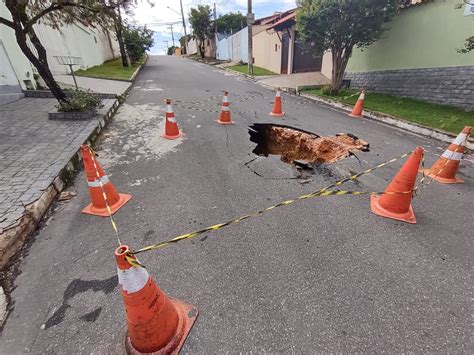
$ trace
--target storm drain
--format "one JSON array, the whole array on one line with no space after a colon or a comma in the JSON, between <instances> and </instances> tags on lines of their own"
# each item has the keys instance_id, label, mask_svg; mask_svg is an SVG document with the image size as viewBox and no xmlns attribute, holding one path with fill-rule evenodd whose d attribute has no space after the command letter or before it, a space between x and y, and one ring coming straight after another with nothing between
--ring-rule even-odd
<instances>
[{"instance_id":1,"label":"storm drain","mask_svg":"<svg viewBox=\"0 0 474 355\"><path fill-rule=\"evenodd\" d=\"M281 155L281 160L287 163L293 163L296 165L303 163L313 164L332 163L343 159L358 151L368 151L370 144L349 133L339 134L332 136L322 137L316 134L288 126L268 124L255 124L249 128L250 140L257 144L252 153L260 156L277 155Z\"/></svg>"}]
</instances>

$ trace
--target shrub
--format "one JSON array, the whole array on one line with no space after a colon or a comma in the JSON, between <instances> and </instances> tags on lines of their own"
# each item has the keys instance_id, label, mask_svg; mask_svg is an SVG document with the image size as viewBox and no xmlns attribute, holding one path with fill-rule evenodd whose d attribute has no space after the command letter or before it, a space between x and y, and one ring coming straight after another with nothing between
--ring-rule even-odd
<instances>
[{"instance_id":1,"label":"shrub","mask_svg":"<svg viewBox=\"0 0 474 355\"><path fill-rule=\"evenodd\" d=\"M75 111L82 112L102 107L101 100L100 98L89 90L85 91L81 90L73 90L69 89L65 91L68 98L68 103L62 103L56 106L60 112L66 112Z\"/></svg>"}]
</instances>

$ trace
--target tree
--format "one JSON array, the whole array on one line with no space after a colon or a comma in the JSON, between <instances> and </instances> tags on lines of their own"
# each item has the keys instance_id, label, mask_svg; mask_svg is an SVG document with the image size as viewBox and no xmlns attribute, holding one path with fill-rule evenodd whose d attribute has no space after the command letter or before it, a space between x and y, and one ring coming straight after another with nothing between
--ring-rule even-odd
<instances>
[{"instance_id":1,"label":"tree","mask_svg":"<svg viewBox=\"0 0 474 355\"><path fill-rule=\"evenodd\" d=\"M103 22L110 19L110 14L114 9L114 5L106 0L98 0L94 1L84 0L55 0L47 1L25 0L4 0L5 4L11 15L11 20L6 18L0 17L0 24L10 27L14 32L17 43L21 50L28 59L36 68L43 79L60 104L64 104L68 102L67 95L56 82L49 68L46 50L35 32L34 25L40 22L58 29L60 25L79 21L86 25L96 22ZM33 45L35 52L30 48L29 43Z\"/></svg>"},{"instance_id":2,"label":"tree","mask_svg":"<svg viewBox=\"0 0 474 355\"><path fill-rule=\"evenodd\" d=\"M471 36L465 40L464 47L460 49L457 50L457 52L462 54L466 54L474 50L474 36Z\"/></svg>"},{"instance_id":3,"label":"tree","mask_svg":"<svg viewBox=\"0 0 474 355\"><path fill-rule=\"evenodd\" d=\"M123 31L124 43L132 63L135 63L142 59L144 54L148 50L153 46L154 42L153 36L154 32L145 26L137 26L125 25Z\"/></svg>"},{"instance_id":4,"label":"tree","mask_svg":"<svg viewBox=\"0 0 474 355\"><path fill-rule=\"evenodd\" d=\"M234 33L240 30L245 27L247 21L246 17L239 12L235 13L231 12L224 15L219 16L217 20L217 27L219 33Z\"/></svg>"},{"instance_id":5,"label":"tree","mask_svg":"<svg viewBox=\"0 0 474 355\"><path fill-rule=\"evenodd\" d=\"M323 51L330 50L332 54L332 81L330 93L336 95L342 84L343 76L354 46L361 48L367 47L381 37L386 28L385 24L393 18L398 12L399 0L301 0L297 2L300 6L297 16L297 30L306 42L313 42L316 47Z\"/></svg>"},{"instance_id":6,"label":"tree","mask_svg":"<svg viewBox=\"0 0 474 355\"><path fill-rule=\"evenodd\" d=\"M199 51L201 58L204 58L205 46L205 40L210 39L214 31L213 27L213 23L211 19L211 10L210 6L206 5L198 5L197 8L191 8L189 15L189 21L193 30L194 34L193 35L197 42Z\"/></svg>"},{"instance_id":7,"label":"tree","mask_svg":"<svg viewBox=\"0 0 474 355\"><path fill-rule=\"evenodd\" d=\"M168 47L167 51L167 55L173 55L175 54L175 50L179 47L173 46L169 47Z\"/></svg>"}]
</instances>

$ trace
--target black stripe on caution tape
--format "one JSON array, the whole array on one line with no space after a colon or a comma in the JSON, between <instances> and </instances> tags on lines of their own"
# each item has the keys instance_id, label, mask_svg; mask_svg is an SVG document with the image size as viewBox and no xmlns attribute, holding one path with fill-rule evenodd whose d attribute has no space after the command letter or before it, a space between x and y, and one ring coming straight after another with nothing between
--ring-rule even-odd
<instances>
[{"instance_id":1,"label":"black stripe on caution tape","mask_svg":"<svg viewBox=\"0 0 474 355\"><path fill-rule=\"evenodd\" d=\"M353 191L333 191L329 189L342 185L346 182L358 179L361 176L399 160L405 158L413 152L409 152L383 163L377 165L362 172L336 182L326 187L314 192L291 200L287 200L275 205L247 215L218 224L196 231L178 236L174 238L152 245L131 252L131 254L138 254L148 251L160 249L184 240L189 239L208 232L215 231L227 226L238 223L252 217L256 217L273 210L279 207L289 205L301 200L324 196L357 195L381 195L385 194L389 195L402 194L413 194L417 190L402 192L375 192Z\"/></svg>"}]
</instances>

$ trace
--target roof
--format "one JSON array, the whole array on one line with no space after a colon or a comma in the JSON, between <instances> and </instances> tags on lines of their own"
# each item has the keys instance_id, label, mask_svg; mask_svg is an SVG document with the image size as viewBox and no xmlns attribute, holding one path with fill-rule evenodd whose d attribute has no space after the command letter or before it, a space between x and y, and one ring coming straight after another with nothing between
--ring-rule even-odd
<instances>
[{"instance_id":1,"label":"roof","mask_svg":"<svg viewBox=\"0 0 474 355\"><path fill-rule=\"evenodd\" d=\"M277 31L280 31L286 28L293 26L296 22L295 20L296 16L296 11L293 10L293 11L284 17L280 19L268 28L267 30L273 29Z\"/></svg>"}]
</instances>

